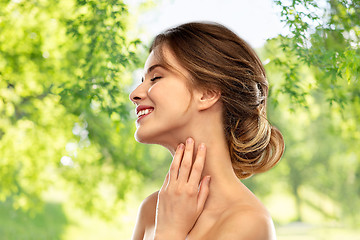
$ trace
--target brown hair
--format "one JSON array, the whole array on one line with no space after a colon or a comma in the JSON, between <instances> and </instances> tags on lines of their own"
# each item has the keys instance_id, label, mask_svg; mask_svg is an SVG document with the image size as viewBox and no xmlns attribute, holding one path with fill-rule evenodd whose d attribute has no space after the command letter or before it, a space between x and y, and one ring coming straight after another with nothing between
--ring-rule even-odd
<instances>
[{"instance_id":1,"label":"brown hair","mask_svg":"<svg viewBox=\"0 0 360 240\"><path fill-rule=\"evenodd\" d=\"M190 83L191 87L215 89L221 92L221 99L223 106L223 121L225 134L228 144L233 168L237 176L241 179L247 178L254 174L266 171L273 167L280 159L284 150L284 143L283 138L279 130L270 125L266 117L266 106L268 91L268 84L263 66L255 52L248 44L229 29L219 24L194 22L181 25L170 29L156 36L150 48L150 52L156 48L156 53L165 64L166 64L161 48L166 44L180 63L191 75Z\"/></svg>"}]
</instances>

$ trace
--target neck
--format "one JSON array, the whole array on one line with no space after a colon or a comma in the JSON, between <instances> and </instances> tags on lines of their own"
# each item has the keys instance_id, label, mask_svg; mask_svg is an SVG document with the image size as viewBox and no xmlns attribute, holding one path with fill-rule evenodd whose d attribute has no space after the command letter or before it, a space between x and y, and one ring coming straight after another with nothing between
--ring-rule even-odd
<instances>
[{"instance_id":1,"label":"neck","mask_svg":"<svg viewBox=\"0 0 360 240\"><path fill-rule=\"evenodd\" d=\"M237 197L234 193L235 190L234 187L237 188L241 183L235 174L231 163L231 159L229 151L226 142L220 141L212 141L208 143L205 143L207 147L207 151L205 164L204 169L202 174L202 178L206 176L211 176L210 190L208 198L206 204L206 209L214 210L216 211L228 207L228 201L224 201L224 199L231 200Z\"/></svg>"},{"instance_id":2,"label":"neck","mask_svg":"<svg viewBox=\"0 0 360 240\"><path fill-rule=\"evenodd\" d=\"M220 209L222 204L228 204L228 201L224 201L224 199L234 199L234 187L237 188L241 183L233 171L229 150L222 125L217 122L219 119L213 118L208 118L200 119L200 121L194 123L186 132L186 134L182 134L182 138L178 140L168 148L173 155L176 147L180 142L184 143L187 137L192 137L195 142L195 150L200 143L205 143L207 153L204 167L202 177L207 176L211 176L210 191L206 204L206 209ZM208 124L204 124L205 121ZM196 156L195 152L194 156Z\"/></svg>"}]
</instances>

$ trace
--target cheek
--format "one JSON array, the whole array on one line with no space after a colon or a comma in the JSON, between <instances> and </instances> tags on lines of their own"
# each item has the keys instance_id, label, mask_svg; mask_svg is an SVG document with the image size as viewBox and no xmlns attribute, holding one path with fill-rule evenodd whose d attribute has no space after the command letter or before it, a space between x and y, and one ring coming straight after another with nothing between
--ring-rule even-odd
<instances>
[{"instance_id":1,"label":"cheek","mask_svg":"<svg viewBox=\"0 0 360 240\"><path fill-rule=\"evenodd\" d=\"M190 102L191 96L189 91L184 84L172 83L159 82L151 87L148 91L148 96L157 107L166 106L172 107L170 109L174 110L175 109L182 110L187 108Z\"/></svg>"}]
</instances>

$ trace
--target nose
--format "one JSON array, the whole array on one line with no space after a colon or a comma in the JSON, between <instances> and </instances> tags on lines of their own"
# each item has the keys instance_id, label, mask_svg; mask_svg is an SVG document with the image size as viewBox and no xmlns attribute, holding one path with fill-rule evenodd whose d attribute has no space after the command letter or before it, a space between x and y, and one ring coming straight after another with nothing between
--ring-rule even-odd
<instances>
[{"instance_id":1,"label":"nose","mask_svg":"<svg viewBox=\"0 0 360 240\"><path fill-rule=\"evenodd\" d=\"M134 104L136 104L141 100L145 99L146 97L146 91L145 87L143 83L142 83L137 87L130 93L129 98Z\"/></svg>"}]
</instances>

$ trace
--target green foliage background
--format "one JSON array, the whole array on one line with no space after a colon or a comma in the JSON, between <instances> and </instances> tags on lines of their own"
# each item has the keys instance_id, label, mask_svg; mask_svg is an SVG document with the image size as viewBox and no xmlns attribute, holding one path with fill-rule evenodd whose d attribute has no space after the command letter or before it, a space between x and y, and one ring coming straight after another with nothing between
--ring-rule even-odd
<instances>
[{"instance_id":1,"label":"green foliage background","mask_svg":"<svg viewBox=\"0 0 360 240\"><path fill-rule=\"evenodd\" d=\"M148 43L141 43L134 32L134 17L129 14L128 6L121 1L74 0L10 1L1 0L0 5L0 198L3 204L0 210L2 216L25 219L45 224L41 214L48 210L60 219L65 219L61 210L65 203L112 222L125 211L134 193L147 192L160 185L171 157L165 151L155 146L145 146L134 141L133 108L127 97L133 81L133 72L142 66ZM286 151L282 161L275 169L244 181L265 202L293 201L292 209L285 209L284 216L275 209L272 215L277 223L284 224L293 221L311 222L315 215L317 221L357 226L360 219L360 163L359 159L360 121L360 40L360 2L356 0L328 0L324 6L317 6L321 2L309 0L294 0L290 1L274 0L284 21L289 29L289 34L270 39L258 52L265 65L271 86L269 110L269 118L283 133L286 144ZM20 229L24 229L26 220L19 220L18 225L9 232L0 227L0 233L7 239L22 239ZM42 239L61 239L61 231L54 230L52 235L44 235ZM49 198L61 205L49 205ZM39 233L34 233L34 239L41 239ZM149 2L145 2L141 7L148 6Z\"/></svg>"},{"instance_id":2,"label":"green foliage background","mask_svg":"<svg viewBox=\"0 0 360 240\"><path fill-rule=\"evenodd\" d=\"M143 47L138 39L128 37L128 28L131 24L126 4L119 1L68 1L2 1L0 7L0 83L1 87L0 98L0 170L1 184L0 199L4 201L10 198L15 208L32 209L39 205L43 193L54 187L65 188L72 191L73 200L87 210L109 217L118 201L124 199L125 193L135 186L142 177L149 177L156 163L151 166L143 157L148 154L149 149L135 143L133 139L133 121L128 118L133 110L128 101L128 89L132 82L132 71L139 66L139 61L136 57L136 52ZM100 192L110 192L111 197Z\"/></svg>"},{"instance_id":3,"label":"green foliage background","mask_svg":"<svg viewBox=\"0 0 360 240\"><path fill-rule=\"evenodd\" d=\"M272 86L272 95L271 118L280 128L284 134L287 147L283 162L279 167L284 169L286 174L282 176L287 183L288 188L296 200L296 220L302 221L302 204L322 214L326 219L343 220L358 225L360 216L355 209L359 209L360 203L360 183L358 179L360 175L360 167L358 143L360 139L360 86L359 82L360 68L360 1L328 1L326 6L319 7L320 1L304 0L293 1L274 1L280 7L283 20L289 28L290 32L287 36L282 36L269 40L262 51L264 56L269 62L266 66Z\"/></svg>"}]
</instances>

